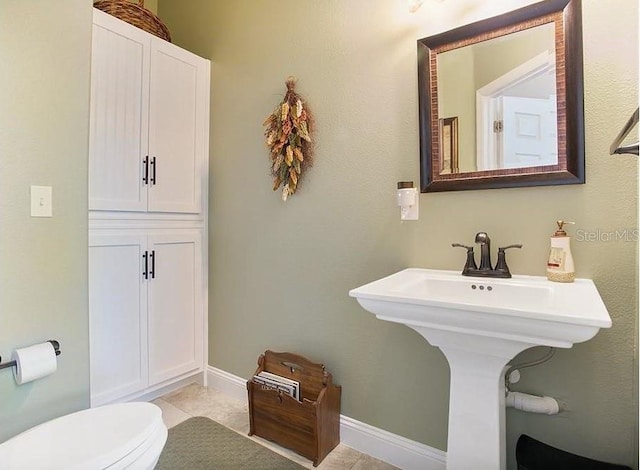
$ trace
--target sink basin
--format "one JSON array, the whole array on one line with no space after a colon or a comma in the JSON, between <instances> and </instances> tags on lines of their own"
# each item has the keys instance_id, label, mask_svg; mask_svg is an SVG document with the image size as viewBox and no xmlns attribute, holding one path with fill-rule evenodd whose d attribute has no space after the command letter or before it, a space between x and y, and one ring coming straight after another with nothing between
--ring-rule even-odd
<instances>
[{"instance_id":1,"label":"sink basin","mask_svg":"<svg viewBox=\"0 0 640 470\"><path fill-rule=\"evenodd\" d=\"M540 345L570 348L575 342L582 342L592 338L600 328L610 328L611 320L593 282L588 279L578 279L573 283L556 283L548 281L545 277L516 275L509 279L474 278L462 276L459 272L423 269L407 269L350 291L350 295L357 298L362 307L385 320L424 326L429 325L442 329L464 330L480 335L514 339Z\"/></svg>"},{"instance_id":2,"label":"sink basin","mask_svg":"<svg viewBox=\"0 0 640 470\"><path fill-rule=\"evenodd\" d=\"M455 271L420 269L406 269L350 291L349 295L356 298L362 307L383 320L405 324L419 333L431 344L440 348L449 362L451 373L447 454L447 470L493 470L506 468L505 437L505 389L503 376L507 363L523 350L540 345L567 348L595 337L600 328L611 327L611 318L592 280L578 279L572 283L553 283L544 277L515 275L510 279L498 279L466 277Z\"/></svg>"}]
</instances>

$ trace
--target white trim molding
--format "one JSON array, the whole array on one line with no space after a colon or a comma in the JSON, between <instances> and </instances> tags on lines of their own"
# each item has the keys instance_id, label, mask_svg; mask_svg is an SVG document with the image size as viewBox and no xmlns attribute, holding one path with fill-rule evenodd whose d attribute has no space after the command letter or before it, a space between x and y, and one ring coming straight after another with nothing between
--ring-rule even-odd
<instances>
[{"instance_id":1,"label":"white trim molding","mask_svg":"<svg viewBox=\"0 0 640 470\"><path fill-rule=\"evenodd\" d=\"M446 452L369 425L341 414L340 423L340 429L341 443L356 450L393 465L404 470L446 470ZM209 365L207 371L207 382L209 387L217 389L227 395L245 403L247 402L246 379L234 375Z\"/></svg>"},{"instance_id":2,"label":"white trim molding","mask_svg":"<svg viewBox=\"0 0 640 470\"><path fill-rule=\"evenodd\" d=\"M246 404L248 399L247 387L246 384L247 380L222 370L209 365L207 368L207 381L208 387L214 388L222 392L226 395L241 401Z\"/></svg>"}]
</instances>

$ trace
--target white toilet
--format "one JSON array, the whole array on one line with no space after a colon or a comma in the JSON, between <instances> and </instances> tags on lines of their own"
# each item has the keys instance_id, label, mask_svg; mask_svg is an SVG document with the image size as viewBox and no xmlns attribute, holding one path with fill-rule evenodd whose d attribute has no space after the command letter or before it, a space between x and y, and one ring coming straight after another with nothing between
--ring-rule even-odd
<instances>
[{"instance_id":1,"label":"white toilet","mask_svg":"<svg viewBox=\"0 0 640 470\"><path fill-rule=\"evenodd\" d=\"M0 469L15 470L34 470L55 469L78 470L154 469L167 438L167 429L163 421L160 408L153 404L142 402L130 402L103 406L77 412L57 418L34 427L0 444Z\"/></svg>"}]
</instances>

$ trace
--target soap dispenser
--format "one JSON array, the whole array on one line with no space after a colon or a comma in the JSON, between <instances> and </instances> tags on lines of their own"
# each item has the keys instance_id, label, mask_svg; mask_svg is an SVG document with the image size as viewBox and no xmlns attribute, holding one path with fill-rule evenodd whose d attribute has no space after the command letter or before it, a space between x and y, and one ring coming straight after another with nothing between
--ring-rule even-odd
<instances>
[{"instance_id":1,"label":"soap dispenser","mask_svg":"<svg viewBox=\"0 0 640 470\"><path fill-rule=\"evenodd\" d=\"M565 224L574 224L574 222L568 222L560 220L557 223L558 228L550 238L550 251L547 266L547 276L550 281L559 282L574 282L575 278L575 269L570 244L571 239L563 228Z\"/></svg>"}]
</instances>

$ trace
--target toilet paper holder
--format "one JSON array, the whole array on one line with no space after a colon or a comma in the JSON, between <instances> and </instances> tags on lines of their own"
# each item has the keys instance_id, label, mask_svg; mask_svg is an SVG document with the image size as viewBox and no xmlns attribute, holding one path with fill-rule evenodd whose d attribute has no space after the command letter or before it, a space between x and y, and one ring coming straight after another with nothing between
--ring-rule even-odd
<instances>
[{"instance_id":1,"label":"toilet paper holder","mask_svg":"<svg viewBox=\"0 0 640 470\"><path fill-rule=\"evenodd\" d=\"M56 357L57 356L61 354L59 342L56 340L51 340L47 341L50 342L54 349ZM17 365L17 362L14 360L9 362L3 363L1 363L1 356L0 359L0 369L3 369L13 367Z\"/></svg>"}]
</instances>

